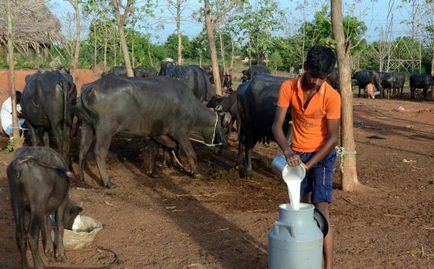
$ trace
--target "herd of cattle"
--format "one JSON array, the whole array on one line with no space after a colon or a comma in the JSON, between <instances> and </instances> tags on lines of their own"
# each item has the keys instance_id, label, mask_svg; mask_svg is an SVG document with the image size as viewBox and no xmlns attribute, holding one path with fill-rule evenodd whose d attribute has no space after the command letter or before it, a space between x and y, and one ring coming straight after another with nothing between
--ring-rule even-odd
<instances>
[{"instance_id":1,"label":"herd of cattle","mask_svg":"<svg viewBox=\"0 0 434 269\"><path fill-rule=\"evenodd\" d=\"M84 167L88 153L93 145L96 161L102 183L108 189L114 185L109 178L106 166L106 159L113 136L117 134L129 137L141 137L146 141L145 154L147 161L146 171L149 176L158 176L155 170L155 163L161 148L166 152L171 152L185 172L192 176L197 176L197 157L191 141L195 141L214 148L219 152L227 145L228 135L235 122L238 135L238 164L243 164L241 174L249 177L252 173L251 155L254 147L258 142L274 141L271 129L280 86L287 77L272 76L265 66L252 66L243 72L242 81L235 94L232 90L231 76L219 69L223 85L229 93L224 96L216 96L211 70L192 65L184 66L168 62L162 64L159 72L153 68L135 68L133 78L127 78L125 67L115 67L103 74L100 79L83 86L79 97L71 74L63 70L40 72L27 76L21 101L22 111L31 135L31 145L56 145L57 152L47 147L28 147L17 151L7 170L11 194L11 200L17 227L17 243L23 259L22 267L27 269L24 218L25 209L30 210L31 220L28 237L36 269L44 267L37 251L37 241L40 228L43 236L45 255L53 254L61 261L64 257L62 238L64 225L80 211L68 198L69 179L73 177L70 171L72 167L70 153L71 141L76 129L80 130L79 162L77 174L80 180L84 181ZM358 71L352 76L360 90L373 83L385 97L393 93L402 95L405 76L401 73L383 73L372 71ZM416 88L422 88L425 97L429 86L434 84L431 75L422 74L410 76L411 98ZM51 242L51 228L47 213L56 211L56 250L54 254ZM338 89L338 75L335 70L327 79L330 84ZM289 109L285 121L284 130L289 136L291 115ZM177 156L183 156L180 162Z\"/></svg>"}]
</instances>

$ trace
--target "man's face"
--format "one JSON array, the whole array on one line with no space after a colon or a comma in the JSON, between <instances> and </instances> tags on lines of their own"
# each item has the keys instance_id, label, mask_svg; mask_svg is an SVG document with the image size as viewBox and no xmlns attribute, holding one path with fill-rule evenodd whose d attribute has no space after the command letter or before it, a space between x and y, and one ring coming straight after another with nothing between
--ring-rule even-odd
<instances>
[{"instance_id":1,"label":"man's face","mask_svg":"<svg viewBox=\"0 0 434 269\"><path fill-rule=\"evenodd\" d=\"M311 73L309 70L307 70L304 76L304 86L306 89L307 90L318 90L327 78L328 75L320 75Z\"/></svg>"}]
</instances>

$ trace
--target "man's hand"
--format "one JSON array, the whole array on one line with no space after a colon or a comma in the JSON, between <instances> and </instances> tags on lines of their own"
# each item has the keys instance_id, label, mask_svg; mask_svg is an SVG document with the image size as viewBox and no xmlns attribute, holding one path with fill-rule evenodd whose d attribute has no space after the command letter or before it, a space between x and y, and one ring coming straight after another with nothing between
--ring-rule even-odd
<instances>
[{"instance_id":1,"label":"man's hand","mask_svg":"<svg viewBox=\"0 0 434 269\"><path fill-rule=\"evenodd\" d=\"M285 158L289 166L294 167L299 165L303 163L302 162L299 155L295 153L291 152L293 153L287 153L285 154Z\"/></svg>"}]
</instances>

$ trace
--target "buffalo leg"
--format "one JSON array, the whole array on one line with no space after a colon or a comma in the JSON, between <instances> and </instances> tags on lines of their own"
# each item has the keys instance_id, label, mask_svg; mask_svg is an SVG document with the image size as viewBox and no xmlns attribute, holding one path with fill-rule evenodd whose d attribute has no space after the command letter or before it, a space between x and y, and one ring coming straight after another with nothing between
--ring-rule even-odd
<instances>
[{"instance_id":1,"label":"buffalo leg","mask_svg":"<svg viewBox=\"0 0 434 269\"><path fill-rule=\"evenodd\" d=\"M44 252L46 256L53 256L53 243L51 235L52 228L51 223L49 218L49 214L45 214L42 219L41 232L42 230L42 239L44 248Z\"/></svg>"},{"instance_id":2,"label":"buffalo leg","mask_svg":"<svg viewBox=\"0 0 434 269\"><path fill-rule=\"evenodd\" d=\"M41 224L43 213L44 212L43 208L35 209L37 208L32 208L31 211L29 230L29 243L33 259L35 269L40 269L44 268L44 265L39 253L38 245L39 241L39 236Z\"/></svg>"},{"instance_id":3,"label":"buffalo leg","mask_svg":"<svg viewBox=\"0 0 434 269\"><path fill-rule=\"evenodd\" d=\"M107 173L106 164L106 160L108 153L112 137L110 133L104 132L100 132L96 131L96 140L94 152L95 152L95 156L100 175L102 180L105 187L109 188L113 186L113 184L110 180Z\"/></svg>"},{"instance_id":4,"label":"buffalo leg","mask_svg":"<svg viewBox=\"0 0 434 269\"><path fill-rule=\"evenodd\" d=\"M248 146L245 146L245 158L244 162L245 166L245 176L247 177L251 177L253 173L252 172L252 164L251 162L252 148Z\"/></svg>"},{"instance_id":5,"label":"buffalo leg","mask_svg":"<svg viewBox=\"0 0 434 269\"><path fill-rule=\"evenodd\" d=\"M181 150L185 155L188 161L190 167L190 171L187 171L193 176L194 176L196 172L196 158L197 160L196 154L189 140L185 138L182 138L178 140L179 146ZM187 137L189 136L184 136Z\"/></svg>"},{"instance_id":6,"label":"buffalo leg","mask_svg":"<svg viewBox=\"0 0 434 269\"><path fill-rule=\"evenodd\" d=\"M93 130L90 125L82 121L81 130L80 146L79 159L79 177L81 181L84 181L84 164L85 164L88 153L93 141L94 136L93 131Z\"/></svg>"},{"instance_id":7,"label":"buffalo leg","mask_svg":"<svg viewBox=\"0 0 434 269\"><path fill-rule=\"evenodd\" d=\"M68 199L66 198L59 206L56 211L56 248L55 257L57 261L65 261L66 257L65 254L63 241L64 233L64 218L63 220L64 213Z\"/></svg>"},{"instance_id":8,"label":"buffalo leg","mask_svg":"<svg viewBox=\"0 0 434 269\"><path fill-rule=\"evenodd\" d=\"M159 145L155 142L150 139L146 141L145 152L144 164L146 168L146 172L148 176L155 178L158 177L158 176L155 170L155 165L156 161L159 151ZM146 163L147 160L147 165Z\"/></svg>"},{"instance_id":9,"label":"buffalo leg","mask_svg":"<svg viewBox=\"0 0 434 269\"><path fill-rule=\"evenodd\" d=\"M56 142L56 143L59 153L60 151L62 155L67 163L68 167L69 167L70 163L69 158L66 154L64 146L65 143L63 135L63 126L59 123L56 124L52 126L52 128Z\"/></svg>"},{"instance_id":10,"label":"buffalo leg","mask_svg":"<svg viewBox=\"0 0 434 269\"><path fill-rule=\"evenodd\" d=\"M23 203L15 200L12 200L12 207L16 225L16 241L21 257L21 268L25 269L29 268L29 267L26 255L27 249L27 243L25 223L25 207ZM20 194L18 197L22 197Z\"/></svg>"},{"instance_id":11,"label":"buffalo leg","mask_svg":"<svg viewBox=\"0 0 434 269\"><path fill-rule=\"evenodd\" d=\"M32 146L37 146L38 144L38 134L35 128L31 125L29 121L28 120L26 121L28 129L30 130L31 136L31 142Z\"/></svg>"}]
</instances>

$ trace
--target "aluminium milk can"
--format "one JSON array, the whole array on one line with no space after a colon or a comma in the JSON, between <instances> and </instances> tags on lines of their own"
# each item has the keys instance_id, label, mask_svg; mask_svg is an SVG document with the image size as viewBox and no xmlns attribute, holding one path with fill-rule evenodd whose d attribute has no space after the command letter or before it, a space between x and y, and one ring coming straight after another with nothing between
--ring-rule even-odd
<instances>
[{"instance_id":1,"label":"aluminium milk can","mask_svg":"<svg viewBox=\"0 0 434 269\"><path fill-rule=\"evenodd\" d=\"M269 241L268 252L268 269L321 269L323 265L323 234L314 218L314 206L310 204L301 203L298 210L291 208L289 204L281 204L279 207L279 217L269 232L268 237Z\"/></svg>"}]
</instances>

